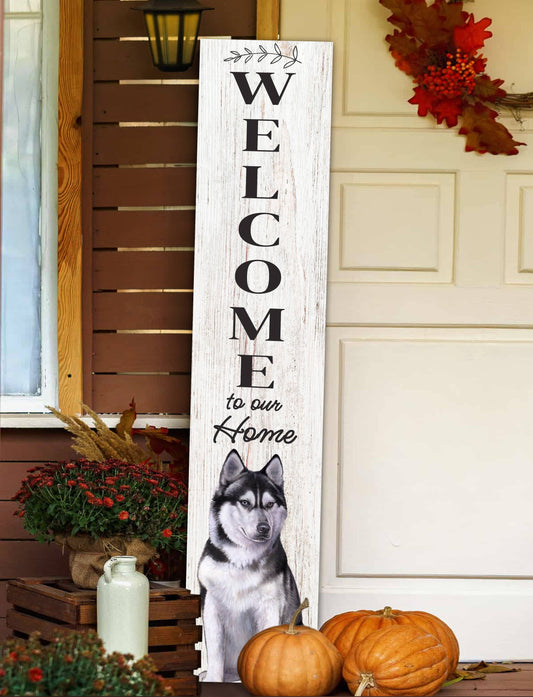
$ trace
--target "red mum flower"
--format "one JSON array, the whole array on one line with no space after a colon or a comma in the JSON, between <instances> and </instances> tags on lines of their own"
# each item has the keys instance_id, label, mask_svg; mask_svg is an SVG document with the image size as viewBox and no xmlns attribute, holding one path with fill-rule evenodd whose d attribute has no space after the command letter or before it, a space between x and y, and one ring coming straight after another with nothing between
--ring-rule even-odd
<instances>
[{"instance_id":1,"label":"red mum flower","mask_svg":"<svg viewBox=\"0 0 533 697\"><path fill-rule=\"evenodd\" d=\"M107 497L105 497L104 496L103 501L104 506L110 508L114 506L114 502L111 498Z\"/></svg>"},{"instance_id":2,"label":"red mum flower","mask_svg":"<svg viewBox=\"0 0 533 697\"><path fill-rule=\"evenodd\" d=\"M74 486L76 485L76 481L74 480L68 480L67 482L67 486L72 487L70 486Z\"/></svg>"},{"instance_id":3,"label":"red mum flower","mask_svg":"<svg viewBox=\"0 0 533 697\"><path fill-rule=\"evenodd\" d=\"M162 530L162 535L166 538L170 538L172 535L172 530L169 528L165 528L167 529Z\"/></svg>"},{"instance_id":4,"label":"red mum flower","mask_svg":"<svg viewBox=\"0 0 533 697\"><path fill-rule=\"evenodd\" d=\"M75 469L75 465L71 463L69 463L65 465L65 469L69 470L74 469Z\"/></svg>"},{"instance_id":5,"label":"red mum flower","mask_svg":"<svg viewBox=\"0 0 533 697\"><path fill-rule=\"evenodd\" d=\"M120 494L115 497L115 498L118 503L119 503L125 500L125 496L124 496Z\"/></svg>"},{"instance_id":6,"label":"red mum flower","mask_svg":"<svg viewBox=\"0 0 533 697\"><path fill-rule=\"evenodd\" d=\"M4 670L0 668L0 677L4 677L5 676L5 672Z\"/></svg>"},{"instance_id":7,"label":"red mum flower","mask_svg":"<svg viewBox=\"0 0 533 697\"><path fill-rule=\"evenodd\" d=\"M33 668L31 668L28 672L30 681L33 682L39 682L41 681L43 677L43 673L41 669L37 667Z\"/></svg>"},{"instance_id":8,"label":"red mum flower","mask_svg":"<svg viewBox=\"0 0 533 697\"><path fill-rule=\"evenodd\" d=\"M94 505L101 506L103 505L102 499L98 498L92 498L94 499L90 499L90 503L93 503Z\"/></svg>"},{"instance_id":9,"label":"red mum flower","mask_svg":"<svg viewBox=\"0 0 533 697\"><path fill-rule=\"evenodd\" d=\"M129 512L127 511L122 511L118 514L118 518L121 520L127 520L129 517Z\"/></svg>"},{"instance_id":10,"label":"red mum flower","mask_svg":"<svg viewBox=\"0 0 533 697\"><path fill-rule=\"evenodd\" d=\"M18 661L18 656L17 652L13 651L9 653L9 658L14 661Z\"/></svg>"},{"instance_id":11,"label":"red mum flower","mask_svg":"<svg viewBox=\"0 0 533 697\"><path fill-rule=\"evenodd\" d=\"M78 485L79 488L87 490L89 488L88 485L82 482L78 483Z\"/></svg>"}]
</instances>

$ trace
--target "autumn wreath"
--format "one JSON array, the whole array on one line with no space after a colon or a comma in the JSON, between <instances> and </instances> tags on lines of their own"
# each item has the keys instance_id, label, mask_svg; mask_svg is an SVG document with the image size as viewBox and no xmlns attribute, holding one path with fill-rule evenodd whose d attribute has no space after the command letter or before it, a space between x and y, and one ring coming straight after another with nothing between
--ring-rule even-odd
<instances>
[{"instance_id":1,"label":"autumn wreath","mask_svg":"<svg viewBox=\"0 0 533 697\"><path fill-rule=\"evenodd\" d=\"M476 22L472 13L463 10L463 2L454 0L435 0L430 5L424 0L378 0L392 13L388 19L397 29L385 38L397 67L413 78L416 85L410 103L418 106L418 114L425 117L429 112L439 124L444 123L449 127L454 127L461 121L459 133L466 136L465 150L483 153L514 155L518 153L517 146L526 144L514 140L507 128L496 120L498 113L494 107L508 96L501 87L503 80L490 78L485 72L487 60L479 52L492 33L487 30L492 20L486 17Z\"/></svg>"}]
</instances>

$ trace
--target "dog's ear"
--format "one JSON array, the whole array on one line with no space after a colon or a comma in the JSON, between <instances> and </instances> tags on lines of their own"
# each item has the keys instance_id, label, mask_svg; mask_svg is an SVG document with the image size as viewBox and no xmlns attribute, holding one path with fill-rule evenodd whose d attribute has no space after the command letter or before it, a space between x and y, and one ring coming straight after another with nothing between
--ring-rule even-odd
<instances>
[{"instance_id":1,"label":"dog's ear","mask_svg":"<svg viewBox=\"0 0 533 697\"><path fill-rule=\"evenodd\" d=\"M228 455L225 461L220 474L220 485L225 486L237 479L246 469L239 454L236 450L232 450Z\"/></svg>"},{"instance_id":2,"label":"dog's ear","mask_svg":"<svg viewBox=\"0 0 533 697\"><path fill-rule=\"evenodd\" d=\"M283 468L282 463L278 455L274 455L264 468L263 467L262 473L266 474L274 483L278 488L283 489Z\"/></svg>"}]
</instances>

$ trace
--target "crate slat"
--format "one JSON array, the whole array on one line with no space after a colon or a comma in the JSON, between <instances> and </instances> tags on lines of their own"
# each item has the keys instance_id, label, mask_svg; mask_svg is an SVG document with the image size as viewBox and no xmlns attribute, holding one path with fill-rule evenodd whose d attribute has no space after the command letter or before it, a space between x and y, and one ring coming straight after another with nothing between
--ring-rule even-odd
<instances>
[{"instance_id":1,"label":"crate slat","mask_svg":"<svg viewBox=\"0 0 533 697\"><path fill-rule=\"evenodd\" d=\"M59 620L73 624L78 624L79 620L79 610L80 606L62 597L54 597L50 593L35 592L33 588L28 589L10 584L7 591L7 601L19 610L24 609Z\"/></svg>"},{"instance_id":2,"label":"crate slat","mask_svg":"<svg viewBox=\"0 0 533 697\"><path fill-rule=\"evenodd\" d=\"M201 640L201 627L191 624L191 626L167 626L149 627L149 638L148 640L149 646L175 646L193 644Z\"/></svg>"},{"instance_id":3,"label":"crate slat","mask_svg":"<svg viewBox=\"0 0 533 697\"><path fill-rule=\"evenodd\" d=\"M169 651L154 652L150 653L150 657L161 672L192 670L196 669L200 663L200 652L194 649L194 646L182 646L179 652Z\"/></svg>"}]
</instances>

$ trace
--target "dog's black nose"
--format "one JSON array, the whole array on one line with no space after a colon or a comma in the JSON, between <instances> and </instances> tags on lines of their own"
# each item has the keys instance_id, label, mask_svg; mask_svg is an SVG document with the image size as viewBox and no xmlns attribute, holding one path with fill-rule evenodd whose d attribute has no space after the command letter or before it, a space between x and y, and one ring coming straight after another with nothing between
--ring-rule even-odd
<instances>
[{"instance_id":1,"label":"dog's black nose","mask_svg":"<svg viewBox=\"0 0 533 697\"><path fill-rule=\"evenodd\" d=\"M257 525L257 532L262 535L266 535L269 533L270 529L270 525L266 522L262 522Z\"/></svg>"}]
</instances>

